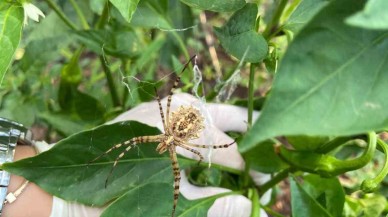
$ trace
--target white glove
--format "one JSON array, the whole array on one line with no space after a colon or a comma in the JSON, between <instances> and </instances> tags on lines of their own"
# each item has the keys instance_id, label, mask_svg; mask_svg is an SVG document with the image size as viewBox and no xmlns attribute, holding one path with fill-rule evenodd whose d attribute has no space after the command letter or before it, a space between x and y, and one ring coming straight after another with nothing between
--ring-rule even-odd
<instances>
[{"instance_id":1,"label":"white glove","mask_svg":"<svg viewBox=\"0 0 388 217\"><path fill-rule=\"evenodd\" d=\"M240 107L224 104L204 103L193 96L185 93L173 94L170 111L174 111L180 106L192 106L200 110L205 119L205 128L199 138L191 141L191 143L209 145L230 144L234 140L223 132L228 131L243 132L247 130L247 109ZM208 217L249 217L251 212L251 201L243 196L235 195L218 198L209 210ZM158 105L156 101L144 103L118 116L112 123L121 121L134 120L148 125L157 127L162 132L164 132L162 119L161 119ZM205 157L205 162L214 163L236 169L243 170L245 165L244 161L235 144L227 148L215 149L204 149L200 148L196 149ZM187 179L184 172L181 172L180 192L186 198L192 200L206 197L230 191L229 189L214 187L198 187L190 184ZM270 179L269 175L260 173L253 171L249 172L255 182L259 185ZM189 158L198 159L198 157L193 153L177 146L177 153ZM270 199L270 190L261 199L261 203L267 204ZM166 112L167 98L163 98L161 103L165 114ZM253 120L257 119L259 112L253 112ZM265 217L268 215L261 209L261 216Z\"/></svg>"},{"instance_id":2,"label":"white glove","mask_svg":"<svg viewBox=\"0 0 388 217\"><path fill-rule=\"evenodd\" d=\"M191 105L199 109L205 119L205 128L198 139L190 141L191 143L209 145L229 144L234 140L223 132L226 131L244 132L247 128L247 109L240 107L229 105L208 103L204 103L193 96L188 94L181 93L173 95L170 112L174 111L180 106L186 106ZM240 195L231 195L217 199L208 212L208 217L249 217L251 212L252 203L249 199ZM158 128L164 133L162 120L160 116L159 108L156 101L144 103L120 115L109 123L133 120ZM205 157L204 161L221 165L240 170L243 170L245 164L242 157L237 149L235 144L227 148L215 149L196 149ZM79 204L68 202L58 198L54 197L52 212L50 217L75 217L79 216L96 217L102 213L103 209L89 207ZM195 186L189 183L184 172L181 172L180 192L187 199L192 200L211 196L222 193L229 192L229 189L214 187L201 187ZM250 170L250 174L258 186L269 180L270 176ZM177 152L186 157L194 159L199 158L193 153L177 146ZM261 203L265 204L269 202L270 198L270 191L269 191L261 197ZM163 98L162 103L164 114L166 111L167 98ZM259 113L254 111L253 117L254 121L258 117ZM267 217L267 214L261 209L261 217Z\"/></svg>"}]
</instances>

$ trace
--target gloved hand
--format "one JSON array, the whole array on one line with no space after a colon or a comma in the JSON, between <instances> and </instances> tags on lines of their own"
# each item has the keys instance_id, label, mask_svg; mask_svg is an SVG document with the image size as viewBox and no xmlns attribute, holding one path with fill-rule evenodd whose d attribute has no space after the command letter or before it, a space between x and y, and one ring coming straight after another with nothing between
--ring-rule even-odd
<instances>
[{"instance_id":1,"label":"gloved hand","mask_svg":"<svg viewBox=\"0 0 388 217\"><path fill-rule=\"evenodd\" d=\"M175 111L180 106L186 106L191 105L199 110L205 119L205 128L199 138L191 141L191 143L209 145L229 144L234 140L223 132L226 131L244 132L247 128L247 109L240 107L224 104L204 103L197 98L188 94L183 93L173 95L171 105L170 111ZM238 195L232 195L217 199L208 212L208 217L249 217L251 212L251 201L245 197ZM155 126L164 132L162 120L160 116L159 108L156 101L144 103L120 115L110 123L131 120L135 120L151 126ZM213 163L241 170L244 170L244 161L235 144L227 148L215 149L204 149L200 148L196 149L204 156L206 162ZM182 195L188 199L197 199L231 191L227 189L216 187L198 187L190 184L187 179L184 172L181 172L181 178L180 191ZM270 178L269 175L263 174L253 171L249 172L256 183L257 184L262 184ZM177 153L189 158L198 159L195 154L177 146ZM265 204L269 201L270 191L261 198L261 202ZM166 110L167 98L162 99L162 106L165 114ZM254 121L258 116L259 112L254 112L253 117ZM261 216L267 216L265 212L261 211Z\"/></svg>"},{"instance_id":2,"label":"gloved hand","mask_svg":"<svg viewBox=\"0 0 388 217\"><path fill-rule=\"evenodd\" d=\"M191 95L182 93L173 95L170 111L173 112L180 106L186 106L191 105L199 110L205 119L204 122L205 128L198 139L190 141L191 143L209 145L229 144L234 140L226 135L223 131L231 131L242 132L246 131L247 125L247 109L235 106L223 104L205 103ZM208 212L208 217L249 217L251 212L252 203L249 199L240 195L231 195L217 199ZM144 103L120 115L110 123L133 120L158 128L164 133L162 120L160 116L159 106L156 101ZM213 163L240 170L244 170L244 161L237 149L237 145L235 144L227 148L215 149L204 149L200 148L196 149L205 157L204 161L209 162L209 166ZM54 197L51 217L73 217L80 216L97 217L102 213L103 209L65 201L59 198ZM184 171L181 171L180 193L186 198L190 200L202 198L230 191L229 189L214 187L200 187L192 185L188 181ZM252 178L258 185L262 184L270 178L269 175L264 174L253 171L249 171ZM191 152L177 146L177 153L189 158L198 160L198 156ZM266 204L270 198L270 190L266 194L261 197L261 203ZM167 98L162 99L162 106L165 114L166 110ZM261 216L265 217L268 215L261 209ZM255 119L259 116L258 112L254 112L253 117ZM42 150L43 147L37 147ZM171 176L173 175L171 170Z\"/></svg>"}]
</instances>

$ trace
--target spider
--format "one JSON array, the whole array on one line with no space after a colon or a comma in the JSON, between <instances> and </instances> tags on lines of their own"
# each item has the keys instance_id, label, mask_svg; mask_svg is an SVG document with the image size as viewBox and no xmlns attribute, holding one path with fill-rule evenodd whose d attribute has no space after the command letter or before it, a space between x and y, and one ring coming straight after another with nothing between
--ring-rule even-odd
<instances>
[{"instance_id":1,"label":"spider","mask_svg":"<svg viewBox=\"0 0 388 217\"><path fill-rule=\"evenodd\" d=\"M204 159L200 152L192 148L194 147L199 148L211 148L215 149L220 148L227 148L236 142L234 140L232 143L220 145L202 145L189 143L189 141L194 139L199 138L199 134L204 128L204 119L200 113L200 111L191 106L182 106L170 115L170 107L173 93L180 82L180 76L177 76L168 96L167 103L166 120L162 108L161 101L156 89L155 90L156 97L158 104L161 118L163 123L164 133L159 135L142 136L136 137L119 144L117 144L91 161L92 162L100 158L115 149L126 146L125 150L120 153L115 160L108 176L105 182L105 187L106 189L109 177L112 173L114 168L118 162L130 149L138 144L155 142L159 143L156 149L160 155L168 150L171 159L174 179L174 188L173 207L171 216L173 217L175 212L178 201L179 193L180 179L181 179L179 166L176 151L176 147L178 146L191 152L197 155L199 158L198 164ZM196 56L195 54L184 66L181 73L183 73Z\"/></svg>"}]
</instances>

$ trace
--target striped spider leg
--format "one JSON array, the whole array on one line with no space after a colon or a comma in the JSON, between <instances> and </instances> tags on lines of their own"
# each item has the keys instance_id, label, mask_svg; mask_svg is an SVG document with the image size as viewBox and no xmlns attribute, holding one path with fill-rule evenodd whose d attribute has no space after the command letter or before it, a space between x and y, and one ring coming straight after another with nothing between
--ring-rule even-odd
<instances>
[{"instance_id":1,"label":"striped spider leg","mask_svg":"<svg viewBox=\"0 0 388 217\"><path fill-rule=\"evenodd\" d=\"M234 143L219 145L209 145L211 146L194 144L189 143L189 141L198 138L200 133L204 128L204 119L200 113L200 111L191 106L182 106L180 107L170 115L170 109L173 93L180 81L180 77L177 76L171 89L167 99L166 118L165 118L160 98L155 88L155 92L156 96L161 118L163 123L164 133L165 134L136 137L122 143L114 146L99 156L95 158L92 162L109 153L113 150L126 146L125 150L121 152L115 160L105 184L107 184L108 179L119 160L135 145L150 142L157 142L159 143L156 150L160 155L168 150L172 165L174 180L174 196L173 207L171 215L173 217L177 206L179 195L180 179L181 179L179 166L176 151L176 147L178 146L195 154L199 157L199 163L204 159L200 152L192 148L226 148ZM193 56L185 65L181 72L182 74L189 64L196 56Z\"/></svg>"}]
</instances>

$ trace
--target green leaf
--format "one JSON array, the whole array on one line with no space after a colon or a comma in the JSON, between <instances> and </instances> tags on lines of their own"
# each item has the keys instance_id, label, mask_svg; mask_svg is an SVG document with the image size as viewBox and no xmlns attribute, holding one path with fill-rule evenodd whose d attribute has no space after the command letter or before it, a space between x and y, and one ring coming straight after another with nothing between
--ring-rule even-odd
<instances>
[{"instance_id":1,"label":"green leaf","mask_svg":"<svg viewBox=\"0 0 388 217\"><path fill-rule=\"evenodd\" d=\"M140 45L136 34L132 31L124 29L116 30L108 30L90 30L76 31L75 34L77 39L91 50L98 54L102 55L106 53L113 56L121 58L132 58L140 53Z\"/></svg>"},{"instance_id":2,"label":"green leaf","mask_svg":"<svg viewBox=\"0 0 388 217\"><path fill-rule=\"evenodd\" d=\"M260 142L279 135L289 135L336 136L357 134L369 131L377 131L388 127L388 102L385 95L388 84L388 52L388 32L372 31L348 26L342 22L347 16L360 9L363 5L362 1L343 0L345 1L334 1L317 14L313 19L297 36L288 49L279 67L279 71L275 78L272 90L268 97L260 117L244 138L240 145L240 151L245 152Z\"/></svg>"},{"instance_id":3,"label":"green leaf","mask_svg":"<svg viewBox=\"0 0 388 217\"><path fill-rule=\"evenodd\" d=\"M118 10L120 13L128 23L130 22L140 0L109 0Z\"/></svg>"},{"instance_id":4,"label":"green leaf","mask_svg":"<svg viewBox=\"0 0 388 217\"><path fill-rule=\"evenodd\" d=\"M75 201L91 205L101 206L114 199L117 198L141 185L149 183L161 182L170 184L173 183L173 178L171 166L171 161L168 154L159 155L155 150L155 144L140 144L128 152L120 161L116 166L108 182L107 188L105 188L105 181L116 157L122 152L125 147L119 150L115 150L109 153L106 157L102 157L94 162L90 163L94 158L103 153L114 145L128 140L137 136L152 135L156 135L160 133L157 129L134 121L101 126L94 129L75 134L57 143L52 149L37 156L12 163L4 164L0 167L14 174L23 176L27 179L35 183L51 194L66 200ZM180 159L180 167L184 168L197 162L187 159ZM139 198L131 198L137 201ZM167 210L173 207L165 207Z\"/></svg>"},{"instance_id":5,"label":"green leaf","mask_svg":"<svg viewBox=\"0 0 388 217\"><path fill-rule=\"evenodd\" d=\"M235 11L241 8L246 4L245 0L229 0L227 1L223 0L181 0L181 2L185 3L191 7L203 10L206 10L218 12L230 12Z\"/></svg>"},{"instance_id":6,"label":"green leaf","mask_svg":"<svg viewBox=\"0 0 388 217\"><path fill-rule=\"evenodd\" d=\"M330 217L331 215L315 200L301 187L299 183L297 183L294 179L290 179L291 193L291 198L292 216L297 217L309 217L313 216L318 217Z\"/></svg>"},{"instance_id":7,"label":"green leaf","mask_svg":"<svg viewBox=\"0 0 388 217\"><path fill-rule=\"evenodd\" d=\"M354 14L346 19L347 24L363 28L370 29L388 29L388 12L387 14L388 6L388 1L384 0L369 0L366 4L364 9L361 11Z\"/></svg>"},{"instance_id":8,"label":"green leaf","mask_svg":"<svg viewBox=\"0 0 388 217\"><path fill-rule=\"evenodd\" d=\"M338 179L339 178L323 178L317 175L311 175L304 176L304 182L303 186L307 193L324 207L326 208L329 213L333 216L341 216L343 209L345 201L345 194L343 189Z\"/></svg>"},{"instance_id":9,"label":"green leaf","mask_svg":"<svg viewBox=\"0 0 388 217\"><path fill-rule=\"evenodd\" d=\"M170 216L172 208L173 188L171 184L163 183L150 183L148 184L136 186L121 197L106 209L101 216L104 217L111 217L142 216L146 217L151 216ZM209 209L216 199L231 193L227 193L225 194L221 194L206 198L195 200L188 200L181 195L179 199L179 205L176 211L176 217L201 217L206 216Z\"/></svg>"},{"instance_id":10,"label":"green leaf","mask_svg":"<svg viewBox=\"0 0 388 217\"><path fill-rule=\"evenodd\" d=\"M3 80L6 72L12 61L12 59L19 44L21 38L23 18L24 17L23 12L23 8L19 5L9 4L5 2L1 2L0 5L0 51L1 49L0 56L0 87Z\"/></svg>"},{"instance_id":11,"label":"green leaf","mask_svg":"<svg viewBox=\"0 0 388 217\"><path fill-rule=\"evenodd\" d=\"M274 143L270 141L264 141L263 143L257 146L248 152L244 153L244 157L245 161L249 162L250 167L255 170L265 173L273 173L278 172L283 169L288 165L284 163L275 152L274 147Z\"/></svg>"},{"instance_id":12,"label":"green leaf","mask_svg":"<svg viewBox=\"0 0 388 217\"><path fill-rule=\"evenodd\" d=\"M299 32L312 18L330 2L329 0L302 0L298 6L293 12L286 22L285 23L282 28L288 30L289 30L295 33Z\"/></svg>"},{"instance_id":13,"label":"green leaf","mask_svg":"<svg viewBox=\"0 0 388 217\"><path fill-rule=\"evenodd\" d=\"M214 27L215 33L220 41L222 46L227 52L235 57L240 60L244 59L245 61L255 63L262 61L266 57L268 50L268 45L264 37L255 31L255 24L257 16L258 9L256 4L246 4L246 6L236 12L228 21L222 28Z\"/></svg>"}]
</instances>

